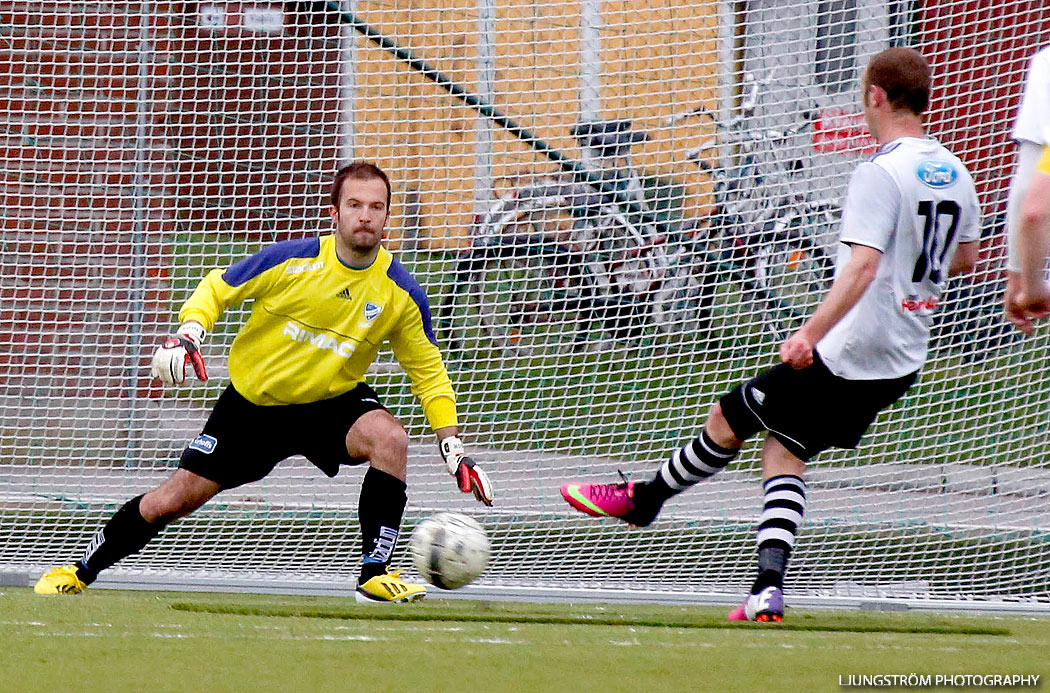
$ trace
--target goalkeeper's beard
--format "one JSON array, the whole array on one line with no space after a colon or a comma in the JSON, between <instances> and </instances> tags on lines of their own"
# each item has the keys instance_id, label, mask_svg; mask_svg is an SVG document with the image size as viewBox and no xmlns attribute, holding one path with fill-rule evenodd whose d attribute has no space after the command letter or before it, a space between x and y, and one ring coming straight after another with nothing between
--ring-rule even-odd
<instances>
[{"instance_id":1,"label":"goalkeeper's beard","mask_svg":"<svg viewBox=\"0 0 1050 693\"><path fill-rule=\"evenodd\" d=\"M373 229L370 227L359 227L354 229L348 241L348 247L355 255L362 256L367 256L373 252L380 243L382 239L382 231Z\"/></svg>"}]
</instances>

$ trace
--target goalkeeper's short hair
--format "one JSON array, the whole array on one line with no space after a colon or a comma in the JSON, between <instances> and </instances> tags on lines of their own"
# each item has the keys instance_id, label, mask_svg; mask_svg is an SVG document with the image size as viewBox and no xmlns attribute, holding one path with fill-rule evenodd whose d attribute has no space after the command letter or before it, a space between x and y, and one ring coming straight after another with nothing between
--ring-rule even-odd
<instances>
[{"instance_id":1,"label":"goalkeeper's short hair","mask_svg":"<svg viewBox=\"0 0 1050 693\"><path fill-rule=\"evenodd\" d=\"M380 179L385 183L387 192L387 207L389 211L391 200L391 185L387 174L377 166L369 162L358 160L347 165L338 170L334 177L331 190L331 206L338 208L344 181L348 178L364 180L376 178Z\"/></svg>"}]
</instances>

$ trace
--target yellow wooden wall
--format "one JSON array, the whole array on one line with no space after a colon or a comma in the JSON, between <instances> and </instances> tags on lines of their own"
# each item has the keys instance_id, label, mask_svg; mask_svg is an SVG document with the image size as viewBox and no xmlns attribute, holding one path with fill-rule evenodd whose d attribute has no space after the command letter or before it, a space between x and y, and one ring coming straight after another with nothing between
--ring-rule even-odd
<instances>
[{"instance_id":1,"label":"yellow wooden wall","mask_svg":"<svg viewBox=\"0 0 1050 693\"><path fill-rule=\"evenodd\" d=\"M672 176L685 185L697 204L703 180L684 160L681 152L698 142L705 132L698 124L665 125L666 117L701 102L714 106L717 92L718 27L716 2L691 0L602 0L600 92L603 118L629 118L654 137L636 150L636 163L649 172ZM375 160L393 173L396 193L418 189L422 214L420 238L439 246L464 245L473 212L475 113L418 73L360 36L357 40L356 156ZM579 112L581 0L496 0L495 104L504 113L570 157L579 158L579 150L568 133ZM477 31L476 0L360 0L358 15L464 86L474 90ZM496 195L540 172L556 170L551 162L499 128L494 136L494 191ZM394 240L402 223L394 220Z\"/></svg>"}]
</instances>

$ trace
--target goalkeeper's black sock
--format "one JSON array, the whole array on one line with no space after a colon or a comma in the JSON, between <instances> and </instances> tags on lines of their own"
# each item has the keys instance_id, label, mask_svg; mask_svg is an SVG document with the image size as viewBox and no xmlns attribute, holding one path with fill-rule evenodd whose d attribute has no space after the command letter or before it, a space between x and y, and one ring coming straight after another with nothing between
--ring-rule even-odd
<instances>
[{"instance_id":1,"label":"goalkeeper's black sock","mask_svg":"<svg viewBox=\"0 0 1050 693\"><path fill-rule=\"evenodd\" d=\"M399 535L399 530L407 498L407 486L405 482L383 471L369 466L362 483L358 508L358 514L361 528L363 557L360 578L362 584L373 577L386 573Z\"/></svg>"},{"instance_id":2,"label":"goalkeeper's black sock","mask_svg":"<svg viewBox=\"0 0 1050 693\"><path fill-rule=\"evenodd\" d=\"M764 505L757 534L758 552L758 575L751 589L751 594L757 594L768 586L782 587L782 583L797 531L804 517L806 484L803 479L794 475L775 476L764 483Z\"/></svg>"},{"instance_id":3,"label":"goalkeeper's black sock","mask_svg":"<svg viewBox=\"0 0 1050 693\"><path fill-rule=\"evenodd\" d=\"M641 496L650 501L661 504L669 498L704 479L709 478L727 466L739 453L739 449L724 448L713 441L705 430L701 435L674 452L671 458L663 464L653 480L646 484Z\"/></svg>"},{"instance_id":4,"label":"goalkeeper's black sock","mask_svg":"<svg viewBox=\"0 0 1050 693\"><path fill-rule=\"evenodd\" d=\"M81 559L75 562L78 578L86 584L90 584L96 579L99 572L110 567L127 556L137 553L151 541L162 529L163 525L150 523L142 517L139 507L143 494L128 501L112 516L105 526L97 531Z\"/></svg>"}]
</instances>

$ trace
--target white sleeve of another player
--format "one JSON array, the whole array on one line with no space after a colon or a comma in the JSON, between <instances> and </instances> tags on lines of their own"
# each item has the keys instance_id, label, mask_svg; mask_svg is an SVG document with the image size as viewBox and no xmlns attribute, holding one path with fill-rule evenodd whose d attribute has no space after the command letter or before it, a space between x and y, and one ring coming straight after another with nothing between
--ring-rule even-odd
<instances>
[{"instance_id":1,"label":"white sleeve of another player","mask_svg":"<svg viewBox=\"0 0 1050 693\"><path fill-rule=\"evenodd\" d=\"M1050 48L1044 48L1032 59L1027 74L1021 102L1011 135L1016 142L1026 141L1045 146L1050 145Z\"/></svg>"},{"instance_id":2,"label":"white sleeve of another player","mask_svg":"<svg viewBox=\"0 0 1050 693\"><path fill-rule=\"evenodd\" d=\"M981 234L982 214L973 179L967 171L966 177L968 188L967 198L963 201L960 225L957 234L958 242L971 242L980 240Z\"/></svg>"},{"instance_id":3,"label":"white sleeve of another player","mask_svg":"<svg viewBox=\"0 0 1050 693\"><path fill-rule=\"evenodd\" d=\"M864 162L857 167L850 179L843 209L842 229L840 239L841 243L857 243L885 252L896 227L901 198L899 189L890 174L880 166L872 162Z\"/></svg>"}]
</instances>

